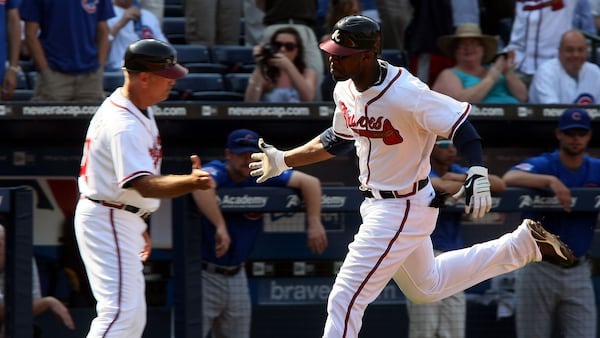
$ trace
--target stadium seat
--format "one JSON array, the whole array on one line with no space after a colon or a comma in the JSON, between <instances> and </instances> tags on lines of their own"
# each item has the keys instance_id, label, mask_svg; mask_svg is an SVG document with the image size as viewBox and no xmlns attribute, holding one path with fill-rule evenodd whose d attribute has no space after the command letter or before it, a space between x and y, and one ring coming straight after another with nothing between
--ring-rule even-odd
<instances>
[{"instance_id":1,"label":"stadium seat","mask_svg":"<svg viewBox=\"0 0 600 338\"><path fill-rule=\"evenodd\" d=\"M30 87L28 82L26 73L22 72L21 71L18 75L17 73L17 80L16 89L33 89L33 87Z\"/></svg>"},{"instance_id":2,"label":"stadium seat","mask_svg":"<svg viewBox=\"0 0 600 338\"><path fill-rule=\"evenodd\" d=\"M184 12L183 5L180 3L169 3L167 0L164 5L163 16L164 17L182 17L184 16Z\"/></svg>"},{"instance_id":3,"label":"stadium seat","mask_svg":"<svg viewBox=\"0 0 600 338\"><path fill-rule=\"evenodd\" d=\"M186 76L177 80L175 84L172 88L169 100L191 100L191 93L206 91L224 91L225 89L222 73L191 73Z\"/></svg>"},{"instance_id":4,"label":"stadium seat","mask_svg":"<svg viewBox=\"0 0 600 338\"><path fill-rule=\"evenodd\" d=\"M245 93L246 88L249 80L252 74L246 73L229 73L224 75L225 87L227 90L240 93Z\"/></svg>"},{"instance_id":5,"label":"stadium seat","mask_svg":"<svg viewBox=\"0 0 600 338\"><path fill-rule=\"evenodd\" d=\"M186 44L185 35L185 17L164 17L163 20L162 29L163 33L168 40L172 44Z\"/></svg>"},{"instance_id":6,"label":"stadium seat","mask_svg":"<svg viewBox=\"0 0 600 338\"><path fill-rule=\"evenodd\" d=\"M123 85L124 79L124 75L122 71L116 71L112 72L104 72L103 79L103 87L104 91L108 94L110 94L117 88Z\"/></svg>"},{"instance_id":7,"label":"stadium seat","mask_svg":"<svg viewBox=\"0 0 600 338\"><path fill-rule=\"evenodd\" d=\"M244 100L244 95L240 93L229 91L207 91L203 92L195 92L191 94L190 99L196 101L201 101L222 102L240 102Z\"/></svg>"},{"instance_id":8,"label":"stadium seat","mask_svg":"<svg viewBox=\"0 0 600 338\"><path fill-rule=\"evenodd\" d=\"M229 70L227 66L219 63L212 63L209 49L206 45L190 44L185 44L183 45L180 44L172 46L177 50L177 62L188 68L191 73L225 73Z\"/></svg>"},{"instance_id":9,"label":"stadium seat","mask_svg":"<svg viewBox=\"0 0 600 338\"><path fill-rule=\"evenodd\" d=\"M406 51L398 49L383 49L381 55L381 59L382 59L386 61L395 66L408 67L408 57Z\"/></svg>"},{"instance_id":10,"label":"stadium seat","mask_svg":"<svg viewBox=\"0 0 600 338\"><path fill-rule=\"evenodd\" d=\"M249 46L233 45L215 45L210 47L212 63L219 63L229 67L229 72L245 72L252 71L254 67L253 47Z\"/></svg>"},{"instance_id":11,"label":"stadium seat","mask_svg":"<svg viewBox=\"0 0 600 338\"><path fill-rule=\"evenodd\" d=\"M36 72L38 71L29 71L31 72L27 72L25 76L26 76L27 81L28 85L28 88L35 88L35 85L38 73Z\"/></svg>"},{"instance_id":12,"label":"stadium seat","mask_svg":"<svg viewBox=\"0 0 600 338\"><path fill-rule=\"evenodd\" d=\"M15 89L15 90L11 99L11 101L28 101L32 98L34 94L34 90L32 89Z\"/></svg>"}]
</instances>

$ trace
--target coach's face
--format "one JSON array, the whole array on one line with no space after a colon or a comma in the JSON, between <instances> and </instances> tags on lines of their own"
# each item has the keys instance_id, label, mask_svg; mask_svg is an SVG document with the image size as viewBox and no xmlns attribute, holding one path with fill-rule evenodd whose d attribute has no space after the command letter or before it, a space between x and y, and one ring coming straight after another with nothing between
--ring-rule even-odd
<instances>
[{"instance_id":1,"label":"coach's face","mask_svg":"<svg viewBox=\"0 0 600 338\"><path fill-rule=\"evenodd\" d=\"M157 103L165 100L169 97L170 91L174 84L175 84L176 80L150 73L146 73L149 75L147 86L147 94Z\"/></svg>"},{"instance_id":2,"label":"coach's face","mask_svg":"<svg viewBox=\"0 0 600 338\"><path fill-rule=\"evenodd\" d=\"M564 34L559 47L559 59L562 66L569 75L573 77L577 77L583 65L587 59L587 45L584 36L580 33L575 31L571 31Z\"/></svg>"}]
</instances>

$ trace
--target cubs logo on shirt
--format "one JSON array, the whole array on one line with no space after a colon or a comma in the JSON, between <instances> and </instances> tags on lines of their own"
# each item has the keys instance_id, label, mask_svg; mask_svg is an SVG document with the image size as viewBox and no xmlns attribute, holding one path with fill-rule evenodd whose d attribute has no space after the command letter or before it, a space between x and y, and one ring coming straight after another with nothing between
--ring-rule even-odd
<instances>
[{"instance_id":1,"label":"cubs logo on shirt","mask_svg":"<svg viewBox=\"0 0 600 338\"><path fill-rule=\"evenodd\" d=\"M579 95L574 102L576 104L594 104L595 102L594 96L588 93L583 93Z\"/></svg>"}]
</instances>

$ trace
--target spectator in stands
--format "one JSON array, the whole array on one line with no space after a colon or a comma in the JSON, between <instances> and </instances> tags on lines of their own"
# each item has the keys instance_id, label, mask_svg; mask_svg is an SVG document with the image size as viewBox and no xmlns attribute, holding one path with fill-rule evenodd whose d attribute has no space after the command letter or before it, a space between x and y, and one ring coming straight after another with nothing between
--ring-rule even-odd
<instances>
[{"instance_id":1,"label":"spectator in stands","mask_svg":"<svg viewBox=\"0 0 600 338\"><path fill-rule=\"evenodd\" d=\"M588 47L585 38L579 30L567 30L561 38L558 50L558 56L543 63L536 71L529 89L530 102L540 104L598 104L600 100L600 86L597 85L600 78L600 69L597 65L587 61L588 53Z\"/></svg>"},{"instance_id":2,"label":"spectator in stands","mask_svg":"<svg viewBox=\"0 0 600 338\"><path fill-rule=\"evenodd\" d=\"M452 34L454 30L454 25L452 15L452 7L451 0L410 0L413 7L413 14L409 23L406 29L404 45L409 58L410 71L422 81L431 86L435 81L439 73L444 69L453 66L452 60L444 55L442 53L437 46L437 40L440 36ZM434 25L430 24L435 21Z\"/></svg>"},{"instance_id":3,"label":"spectator in stands","mask_svg":"<svg viewBox=\"0 0 600 338\"><path fill-rule=\"evenodd\" d=\"M556 57L560 38L562 34L573 27L573 21L578 0L568 0L546 1L529 0L515 2L515 14L509 42L506 50L515 50L516 71L528 87L537 69L543 62Z\"/></svg>"},{"instance_id":4,"label":"spectator in stands","mask_svg":"<svg viewBox=\"0 0 600 338\"><path fill-rule=\"evenodd\" d=\"M185 21L185 38L187 43L192 44L201 44L209 46L216 45L240 45L241 24L240 20L243 15L243 7L242 0L185 0L183 3L184 7Z\"/></svg>"},{"instance_id":5,"label":"spectator in stands","mask_svg":"<svg viewBox=\"0 0 600 338\"><path fill-rule=\"evenodd\" d=\"M194 202L190 202L194 221L202 226L202 251L203 333L200 337L206 337L209 330L213 332L213 337L238 338L250 338L251 305L244 264L249 257L262 227L264 216L260 213L223 213L218 205L217 188L240 188L257 186L256 178L250 176L251 153L259 152L258 144L259 136L253 130L239 129L231 132L227 138L224 161L218 160L204 164L202 168L210 173L217 185L216 189L192 192L191 196ZM311 252L322 255L327 246L327 236L321 221L321 185L317 178L296 170L288 170L281 175L265 182L266 186L297 188L306 205L307 244Z\"/></svg>"},{"instance_id":6,"label":"spectator in stands","mask_svg":"<svg viewBox=\"0 0 600 338\"><path fill-rule=\"evenodd\" d=\"M577 2L573 18L573 23L572 28L577 29L597 36L597 33L594 21L594 17L592 13L591 4L589 0L577 0Z\"/></svg>"},{"instance_id":7,"label":"spectator in stands","mask_svg":"<svg viewBox=\"0 0 600 338\"><path fill-rule=\"evenodd\" d=\"M253 51L257 65L248 82L245 94L245 101L252 102L258 101L269 102L300 102L313 101L315 97L315 89L317 85L317 73L306 65L303 52L305 48L298 32L293 27L281 27L271 37L269 44L256 46Z\"/></svg>"},{"instance_id":8,"label":"spectator in stands","mask_svg":"<svg viewBox=\"0 0 600 338\"><path fill-rule=\"evenodd\" d=\"M17 75L22 71L19 65L21 38L21 30L20 17L18 8L19 0L7 0L0 9L0 17L3 21L0 25L0 79L2 79L2 89L1 100L9 100L13 95L17 85Z\"/></svg>"},{"instance_id":9,"label":"spectator in stands","mask_svg":"<svg viewBox=\"0 0 600 338\"><path fill-rule=\"evenodd\" d=\"M20 10L22 18L25 22L25 30L26 42L38 70L33 101L53 101L102 100L105 96L103 88L103 71L109 48L109 38L107 20L114 16L111 0L83 1L50 1L22 0Z\"/></svg>"},{"instance_id":10,"label":"spectator in stands","mask_svg":"<svg viewBox=\"0 0 600 338\"><path fill-rule=\"evenodd\" d=\"M162 25L163 17L164 19L165 5L165 0L139 0L141 8L149 11L154 14L154 15L157 19L160 25ZM184 0L182 0L183 3Z\"/></svg>"},{"instance_id":11,"label":"spectator in stands","mask_svg":"<svg viewBox=\"0 0 600 338\"><path fill-rule=\"evenodd\" d=\"M123 57L128 46L134 42L141 39L151 38L167 42L168 41L161 29L161 25L159 21L153 13L134 4L137 0L113 0L113 8L116 15L107 21L111 40L109 53L105 68L106 71L114 71L121 70Z\"/></svg>"},{"instance_id":12,"label":"spectator in stands","mask_svg":"<svg viewBox=\"0 0 600 338\"><path fill-rule=\"evenodd\" d=\"M430 338L441 337L464 338L466 331L466 302L464 292L460 292L452 296L436 302L419 304L407 301L407 309L409 317L409 338ZM431 167L430 178L437 195L445 194L452 195L459 191L464 183L468 169L456 163L457 155L457 150L452 141L438 137L431 154ZM431 236L435 256L443 252L463 248L464 246L461 228L462 213L458 212L446 211L442 207L434 230ZM500 193L505 190L505 184L499 176L489 175L491 192Z\"/></svg>"},{"instance_id":13,"label":"spectator in stands","mask_svg":"<svg viewBox=\"0 0 600 338\"><path fill-rule=\"evenodd\" d=\"M51 296L42 297L41 293L39 277L35 258L32 262L32 297L33 301L32 308L34 317L46 312L50 311L60 319L64 325L70 329L74 329L75 325L67 307L59 300ZM5 229L3 225L0 225L0 328L0 337L4 337L4 326L5 312L6 310L4 304L4 289L5 275L4 275L6 256L5 235Z\"/></svg>"},{"instance_id":14,"label":"spectator in stands","mask_svg":"<svg viewBox=\"0 0 600 338\"><path fill-rule=\"evenodd\" d=\"M333 27L338 20L346 16L353 15L360 15L362 10L361 4L359 0L330 0L328 6L328 10L326 15L325 24L325 30L327 33L321 37L320 41L324 41L330 38L330 34L333 30Z\"/></svg>"},{"instance_id":15,"label":"spectator in stands","mask_svg":"<svg viewBox=\"0 0 600 338\"><path fill-rule=\"evenodd\" d=\"M263 25L264 14L263 10L257 5L256 0L243 0L244 26L244 44L247 46L254 46L262 42L262 38L264 30L264 23Z\"/></svg>"},{"instance_id":16,"label":"spectator in stands","mask_svg":"<svg viewBox=\"0 0 600 338\"><path fill-rule=\"evenodd\" d=\"M376 0L376 4L381 21L382 33L384 37L382 47L386 49L405 49L405 31L412 18L413 10L410 0Z\"/></svg>"},{"instance_id":17,"label":"spectator in stands","mask_svg":"<svg viewBox=\"0 0 600 338\"><path fill-rule=\"evenodd\" d=\"M592 188L600 186L600 159L585 154L592 135L590 117L586 111L579 108L565 110L559 120L555 135L558 141L558 149L551 153L546 153L525 160L509 169L503 176L507 186L529 188L541 190L535 195L541 194L545 196L549 193L555 197L555 203L563 208L562 212L552 211L542 208L537 208L523 213L523 217L527 217L537 221L543 220L545 228L556 235L571 248L577 258L575 264L566 268L545 261L529 264L518 271L516 282L516 324L517 336L521 338L536 337L550 337L555 321L559 321L558 326L562 337L596 337L596 299L592 282L589 256L598 216L598 211L572 211L575 201L572 197L570 189L577 188Z\"/></svg>"},{"instance_id":18,"label":"spectator in stands","mask_svg":"<svg viewBox=\"0 0 600 338\"><path fill-rule=\"evenodd\" d=\"M290 26L296 30L299 34L304 47L303 57L305 61L307 68L314 69L317 75L317 82L315 88L315 100L328 99L331 98L321 98L320 86L323 80L324 71L323 58L320 50L315 32L315 25L317 17L317 0L256 0L258 5L265 13L263 22L265 26L265 30L263 36L263 44L270 40L275 31L283 27Z\"/></svg>"},{"instance_id":19,"label":"spectator in stands","mask_svg":"<svg viewBox=\"0 0 600 338\"><path fill-rule=\"evenodd\" d=\"M498 42L494 36L482 35L478 25L471 23L466 23L458 26L454 35L446 35L438 38L438 46L443 53L455 61L455 66L444 70L440 73L432 87L432 89L460 100L475 103L479 102L488 103L518 103L527 101L527 87L513 71L514 63L514 52L511 51L494 59L496 55Z\"/></svg>"}]
</instances>

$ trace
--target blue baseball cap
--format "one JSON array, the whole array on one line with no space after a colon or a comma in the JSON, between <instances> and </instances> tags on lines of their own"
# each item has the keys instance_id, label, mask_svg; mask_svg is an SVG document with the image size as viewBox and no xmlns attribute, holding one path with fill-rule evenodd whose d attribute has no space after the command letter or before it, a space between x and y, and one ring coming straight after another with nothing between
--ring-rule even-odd
<instances>
[{"instance_id":1,"label":"blue baseball cap","mask_svg":"<svg viewBox=\"0 0 600 338\"><path fill-rule=\"evenodd\" d=\"M558 127L559 130L565 130L569 129L578 128L589 130L591 129L591 120L588 112L583 109L576 108L572 108L564 111L561 116L559 120Z\"/></svg>"},{"instance_id":2,"label":"blue baseball cap","mask_svg":"<svg viewBox=\"0 0 600 338\"><path fill-rule=\"evenodd\" d=\"M238 154L246 152L260 152L260 149L258 147L258 141L259 137L257 133L251 130L245 129L238 129L233 131L228 135L226 147L234 154Z\"/></svg>"}]
</instances>

